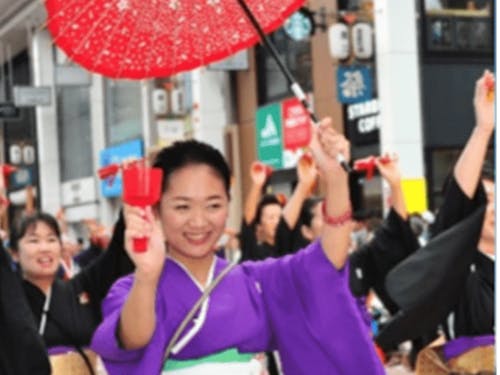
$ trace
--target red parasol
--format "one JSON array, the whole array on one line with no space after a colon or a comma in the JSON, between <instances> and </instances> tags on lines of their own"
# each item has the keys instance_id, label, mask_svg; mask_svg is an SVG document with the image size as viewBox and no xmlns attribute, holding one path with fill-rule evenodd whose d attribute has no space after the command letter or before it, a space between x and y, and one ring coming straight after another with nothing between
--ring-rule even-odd
<instances>
[{"instance_id":1,"label":"red parasol","mask_svg":"<svg viewBox=\"0 0 500 375\"><path fill-rule=\"evenodd\" d=\"M48 28L52 35L56 44L67 54L69 58L89 70L109 77L138 79L172 75L178 72L192 69L227 57L258 42L260 38L237 0L84 0L45 0L48 13ZM248 7L265 33L276 30L297 9L303 4L304 0L246 0Z\"/></svg>"},{"instance_id":2,"label":"red parasol","mask_svg":"<svg viewBox=\"0 0 500 375\"><path fill-rule=\"evenodd\" d=\"M251 46L260 40L269 51L287 80L291 90L306 109L313 123L318 123L304 92L280 58L275 48L266 35L280 26L296 10L303 4L303 0L121 0L45 0L48 14L48 29L52 34L55 42L71 59L89 70L109 77L138 79L165 76L191 69L222 59ZM338 153L337 158L346 171L351 171L342 155Z\"/></svg>"}]
</instances>

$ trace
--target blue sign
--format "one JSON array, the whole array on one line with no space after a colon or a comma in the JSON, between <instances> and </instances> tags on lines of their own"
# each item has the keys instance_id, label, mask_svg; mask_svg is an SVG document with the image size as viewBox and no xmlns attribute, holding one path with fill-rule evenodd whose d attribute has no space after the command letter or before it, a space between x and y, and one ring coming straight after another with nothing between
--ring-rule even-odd
<instances>
[{"instance_id":1,"label":"blue sign","mask_svg":"<svg viewBox=\"0 0 500 375\"><path fill-rule=\"evenodd\" d=\"M104 149L100 153L100 168L115 163L119 163L124 160L134 158L134 159L141 158L144 156L143 143L141 139L137 139ZM113 179L101 181L101 192L104 197L114 197L121 196L122 192L122 179L121 175L117 175Z\"/></svg>"},{"instance_id":2,"label":"blue sign","mask_svg":"<svg viewBox=\"0 0 500 375\"><path fill-rule=\"evenodd\" d=\"M26 188L29 185L36 185L37 181L36 176L36 170L34 165L29 166L17 166L17 169L9 177L9 181L8 185L9 191L14 191Z\"/></svg>"},{"instance_id":3,"label":"blue sign","mask_svg":"<svg viewBox=\"0 0 500 375\"><path fill-rule=\"evenodd\" d=\"M370 100L373 94L373 85L372 70L370 67L362 66L352 66L344 67L342 66L337 69L337 94L339 103L350 104L362 102Z\"/></svg>"}]
</instances>

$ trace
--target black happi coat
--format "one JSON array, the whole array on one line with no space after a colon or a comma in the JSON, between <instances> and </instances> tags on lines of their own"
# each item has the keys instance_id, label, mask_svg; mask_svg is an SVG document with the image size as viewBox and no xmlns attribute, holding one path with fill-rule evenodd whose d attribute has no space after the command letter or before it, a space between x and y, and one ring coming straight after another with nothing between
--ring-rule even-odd
<instances>
[{"instance_id":1,"label":"black happi coat","mask_svg":"<svg viewBox=\"0 0 500 375\"><path fill-rule=\"evenodd\" d=\"M83 347L89 344L94 331L101 320L100 305L114 281L124 275L133 271L133 264L125 252L123 242L124 221L122 215L116 225L112 240L107 250L86 268L69 281L55 280L52 286L52 293L43 340L46 348L57 346ZM32 362L32 355L42 363L46 361L46 352L41 355L39 350L31 349L36 341L40 339L38 334L45 297L44 293L27 281L21 282L19 276L13 273L4 259L0 259L0 278L8 277L10 285L0 284L0 314L0 327L11 327L6 336L2 335L2 347L4 342L15 342L17 348L13 357L0 355L0 369L7 368L26 367L27 357ZM20 292L15 306L6 298L9 288L17 288ZM50 372L27 372L13 371L4 374L42 374ZM23 334L34 338L32 343L28 339L20 341L16 338ZM20 308L25 314L21 319L14 311ZM32 314L26 314L28 310Z\"/></svg>"},{"instance_id":2,"label":"black happi coat","mask_svg":"<svg viewBox=\"0 0 500 375\"><path fill-rule=\"evenodd\" d=\"M461 285L450 285L444 286L450 288L460 287L461 291L459 298L452 307L453 319L453 324L447 324L449 337L472 336L490 334L494 334L494 261L474 247L467 249L463 249L464 256L466 252L471 254L469 263L456 271L461 274L463 281ZM454 178L450 178L444 202L438 214L435 226L433 228L433 235L437 235L467 217L478 208L486 204L486 198L483 186L480 182L476 194L470 200L462 191Z\"/></svg>"},{"instance_id":3,"label":"black happi coat","mask_svg":"<svg viewBox=\"0 0 500 375\"><path fill-rule=\"evenodd\" d=\"M350 287L353 294L358 297L366 296L371 288L373 289L384 305L392 315L400 309L397 306L387 293L385 286L386 277L390 270L413 253L419 248L419 243L410 226L408 220L403 220L395 210L392 208L381 226L375 231L373 239L349 255L350 271Z\"/></svg>"},{"instance_id":4,"label":"black happi coat","mask_svg":"<svg viewBox=\"0 0 500 375\"><path fill-rule=\"evenodd\" d=\"M448 184L444 202L440 209L433 231L433 238L422 248L409 257L388 274L386 287L390 296L401 309L376 338L377 343L384 349L410 339L417 340L416 350L430 342L436 335L437 327L441 324L447 328L448 337L468 336L493 334L494 302L493 276L494 262L478 250L477 246L480 236L486 204L486 197L481 183L474 197L470 199L463 194L456 181L452 178ZM447 319L451 313L454 317L452 326L448 326Z\"/></svg>"},{"instance_id":5,"label":"black happi coat","mask_svg":"<svg viewBox=\"0 0 500 375\"><path fill-rule=\"evenodd\" d=\"M93 333L101 320L101 303L113 283L120 277L133 271L134 266L124 251L123 240L124 221L121 216L115 227L113 237L107 250L88 266L83 269L71 279L67 281L56 279L52 286L52 295L47 318L46 328L43 337L47 348L63 345L70 346L85 346L89 344ZM37 325L39 327L45 296L38 288L24 280L23 286Z\"/></svg>"},{"instance_id":6,"label":"black happi coat","mask_svg":"<svg viewBox=\"0 0 500 375\"><path fill-rule=\"evenodd\" d=\"M11 268L10 260L0 241L0 375L48 375L51 371L49 362L43 341L38 333L32 313L23 292L19 277Z\"/></svg>"},{"instance_id":7,"label":"black happi coat","mask_svg":"<svg viewBox=\"0 0 500 375\"><path fill-rule=\"evenodd\" d=\"M255 223L247 224L243 218L240 231L240 243L242 254L242 261L249 260L262 260L271 257L279 257L293 252L293 248L292 246L294 229L290 228L283 217L281 215L278 225L276 229L275 244L272 245L265 242L259 243L256 237L256 227Z\"/></svg>"}]
</instances>

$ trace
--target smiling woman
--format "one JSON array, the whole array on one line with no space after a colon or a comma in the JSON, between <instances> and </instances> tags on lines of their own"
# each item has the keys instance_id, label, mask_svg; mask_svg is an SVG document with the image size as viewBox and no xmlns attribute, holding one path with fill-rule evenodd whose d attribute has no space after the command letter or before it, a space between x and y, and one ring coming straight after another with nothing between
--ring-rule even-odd
<instances>
[{"instance_id":1,"label":"smiling woman","mask_svg":"<svg viewBox=\"0 0 500 375\"><path fill-rule=\"evenodd\" d=\"M254 375L254 353L279 350L285 374L330 373L354 374L359 369L374 375L382 374L383 370L348 286L348 270L345 266L349 241L349 225L325 225L320 239L299 252L285 257L232 265L215 256L216 243L223 232L228 214L230 175L228 166L220 152L208 144L190 140L175 143L157 154L154 166L163 169L162 195L157 206L144 208L125 206L125 248L136 266L135 272L115 283L103 304L104 320L92 338L92 347L103 359L109 374L187 374L189 367L196 374L209 369L222 373ZM334 131L330 121L325 118L314 133L311 149L326 184L326 209L330 216L343 216L350 208L347 174L335 159L338 152L349 158L349 146L344 137ZM133 252L132 239L144 236L150 238L147 252Z\"/></svg>"},{"instance_id":2,"label":"smiling woman","mask_svg":"<svg viewBox=\"0 0 500 375\"><path fill-rule=\"evenodd\" d=\"M19 335L26 335L30 332L36 330L42 339L49 354L58 354L76 350L88 364L89 368L93 367L82 349L89 345L92 334L101 319L100 304L112 283L119 277L133 270L133 266L123 250L122 241L115 237L106 251L96 260L69 281L63 281L56 276L60 265L62 250L60 230L56 218L45 213L37 213L23 218L19 226L11 232L11 244L13 257L18 263L23 282L9 269L4 257L0 257L0 278L9 278L9 288L21 290L16 297L17 302L12 308L21 313L18 317L2 309L7 308L10 301L6 301L3 289L0 294L0 326L9 326L23 319L23 329L12 329L11 340ZM27 347L21 345L20 351L4 362L4 358L0 357L0 368L2 374L25 374L19 369L25 359ZM12 372L3 371L4 363L16 369ZM31 373L49 374L39 368L36 372L32 367ZM123 220L118 220L117 227L123 226ZM48 353L37 351L40 356Z\"/></svg>"},{"instance_id":3,"label":"smiling woman","mask_svg":"<svg viewBox=\"0 0 500 375\"><path fill-rule=\"evenodd\" d=\"M163 223L169 223L169 225L163 225L163 232L168 242L169 255L176 259L184 259L188 257L203 258L212 252L212 246L220 237L224 229L228 213L229 199L223 183L208 165L195 165L188 168L180 169L172 174L172 178L177 182L169 187L169 194L164 196L161 204L160 217ZM214 194L206 194L207 190Z\"/></svg>"},{"instance_id":4,"label":"smiling woman","mask_svg":"<svg viewBox=\"0 0 500 375\"><path fill-rule=\"evenodd\" d=\"M62 248L59 229L57 222L50 215L40 214L24 221L20 229L21 235L18 240L14 242L14 246L13 258L20 264L22 273L25 280L37 286L47 295L54 280L54 276L59 266Z\"/></svg>"}]
</instances>

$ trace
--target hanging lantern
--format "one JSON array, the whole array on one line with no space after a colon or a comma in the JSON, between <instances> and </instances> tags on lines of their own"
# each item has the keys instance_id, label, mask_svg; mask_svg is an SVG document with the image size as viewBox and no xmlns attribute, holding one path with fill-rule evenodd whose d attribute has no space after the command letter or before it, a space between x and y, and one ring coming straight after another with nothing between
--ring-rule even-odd
<instances>
[{"instance_id":1,"label":"hanging lantern","mask_svg":"<svg viewBox=\"0 0 500 375\"><path fill-rule=\"evenodd\" d=\"M349 38L349 33L347 25L343 23L337 23L330 26L328 32L329 48L331 56L336 59L343 60L347 59L350 53Z\"/></svg>"},{"instance_id":2,"label":"hanging lantern","mask_svg":"<svg viewBox=\"0 0 500 375\"><path fill-rule=\"evenodd\" d=\"M35 150L33 145L24 145L22 149L22 156L24 164L29 165L33 164L35 161Z\"/></svg>"},{"instance_id":3,"label":"hanging lantern","mask_svg":"<svg viewBox=\"0 0 500 375\"><path fill-rule=\"evenodd\" d=\"M9 159L12 164L20 164L22 160L22 152L21 148L18 144L14 144L9 147Z\"/></svg>"},{"instance_id":4,"label":"hanging lantern","mask_svg":"<svg viewBox=\"0 0 500 375\"><path fill-rule=\"evenodd\" d=\"M353 53L356 58L361 59L370 59L373 55L373 37L372 26L368 23L364 22L360 22L355 24L352 28L352 37Z\"/></svg>"}]
</instances>

